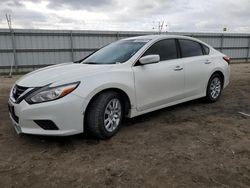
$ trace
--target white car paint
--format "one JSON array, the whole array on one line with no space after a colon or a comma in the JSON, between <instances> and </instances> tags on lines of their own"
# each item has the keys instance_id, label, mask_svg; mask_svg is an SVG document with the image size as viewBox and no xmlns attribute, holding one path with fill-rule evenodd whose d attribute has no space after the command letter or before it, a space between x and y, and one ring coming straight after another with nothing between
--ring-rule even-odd
<instances>
[{"instance_id":1,"label":"white car paint","mask_svg":"<svg viewBox=\"0 0 250 188\"><path fill-rule=\"evenodd\" d=\"M71 93L57 100L35 104L29 104L24 100L17 104L10 98L8 103L15 108L15 114L20 118L18 123L13 119L12 115L10 115L17 131L23 133L45 135L70 135L83 132L84 114L89 103L96 94L106 89L114 88L119 89L126 93L130 101L131 107L127 116L131 118L145 113L183 102L205 96L207 84L210 77L214 72L219 71L224 75L224 87L228 86L230 74L230 66L222 59L225 55L217 51L210 46L199 40L189 37L169 35L160 35L156 36L144 36L131 38L129 39L148 40L148 42L127 61L123 63L113 64L103 64L99 65L93 64L78 64L68 63L46 67L30 73L20 78L14 85L26 87L41 87L50 84L51 87L58 86L64 84L80 81L80 85ZM161 61L157 63L138 66L134 66L137 61L141 56L151 45L160 40L170 38L186 39L193 40L206 45L210 50L210 54L201 56L174 59L174 60ZM33 120L51 120L58 126L59 130L45 130L38 126ZM10 96L12 95L13 89L12 87Z\"/></svg>"}]
</instances>

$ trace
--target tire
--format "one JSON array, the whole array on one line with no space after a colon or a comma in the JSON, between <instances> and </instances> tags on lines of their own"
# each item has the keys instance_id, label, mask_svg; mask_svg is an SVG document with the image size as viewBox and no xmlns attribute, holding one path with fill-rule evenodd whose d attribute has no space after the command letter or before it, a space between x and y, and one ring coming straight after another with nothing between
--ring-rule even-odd
<instances>
[{"instance_id":1,"label":"tire","mask_svg":"<svg viewBox=\"0 0 250 188\"><path fill-rule=\"evenodd\" d=\"M86 127L91 134L96 137L100 139L107 139L115 135L118 131L121 125L122 120L123 116L123 106L121 98L119 94L115 92L111 91L110 91L99 94L91 103L90 103L86 113Z\"/></svg>"},{"instance_id":2,"label":"tire","mask_svg":"<svg viewBox=\"0 0 250 188\"><path fill-rule=\"evenodd\" d=\"M223 81L220 75L216 73L212 75L209 80L207 87L206 93L206 97L205 97L207 102L211 103L216 102L219 98L221 94L223 87Z\"/></svg>"}]
</instances>

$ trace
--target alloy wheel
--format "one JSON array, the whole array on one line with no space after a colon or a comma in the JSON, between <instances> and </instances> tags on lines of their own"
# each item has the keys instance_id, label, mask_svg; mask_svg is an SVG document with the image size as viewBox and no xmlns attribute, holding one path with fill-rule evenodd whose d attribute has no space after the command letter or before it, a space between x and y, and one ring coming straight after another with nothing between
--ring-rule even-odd
<instances>
[{"instance_id":1,"label":"alloy wheel","mask_svg":"<svg viewBox=\"0 0 250 188\"><path fill-rule=\"evenodd\" d=\"M121 119L121 115L122 107L120 102L117 98L113 98L115 99L110 100L106 106L104 113L104 126L107 132L112 132L117 128L119 124Z\"/></svg>"},{"instance_id":2,"label":"alloy wheel","mask_svg":"<svg viewBox=\"0 0 250 188\"><path fill-rule=\"evenodd\" d=\"M210 94L213 99L215 99L219 97L221 90L221 82L219 78L218 77L214 77L212 81L211 80L210 89Z\"/></svg>"}]
</instances>

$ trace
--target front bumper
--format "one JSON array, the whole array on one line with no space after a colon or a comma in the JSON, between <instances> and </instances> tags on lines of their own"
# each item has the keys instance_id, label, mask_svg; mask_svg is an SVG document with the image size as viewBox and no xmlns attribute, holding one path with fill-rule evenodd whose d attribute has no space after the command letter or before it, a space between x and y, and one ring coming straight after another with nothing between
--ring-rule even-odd
<instances>
[{"instance_id":1,"label":"front bumper","mask_svg":"<svg viewBox=\"0 0 250 188\"><path fill-rule=\"evenodd\" d=\"M53 101L30 105L24 100L17 104L9 100L9 109L12 108L9 114L14 126L17 133L33 134L37 135L41 135L62 136L71 135L81 133L84 131L83 127L84 111L87 105L84 99L74 94L70 94L62 98L54 101ZM38 125L34 120L48 120L53 122L57 126L58 130L47 130Z\"/></svg>"}]
</instances>

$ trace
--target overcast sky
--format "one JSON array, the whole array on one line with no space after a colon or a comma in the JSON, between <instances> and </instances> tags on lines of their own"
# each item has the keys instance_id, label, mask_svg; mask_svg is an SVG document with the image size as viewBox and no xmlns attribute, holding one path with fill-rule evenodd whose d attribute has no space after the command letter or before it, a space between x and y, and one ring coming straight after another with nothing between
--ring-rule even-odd
<instances>
[{"instance_id":1,"label":"overcast sky","mask_svg":"<svg viewBox=\"0 0 250 188\"><path fill-rule=\"evenodd\" d=\"M0 28L7 28L7 23L5 17L6 12L11 15L14 28L37 29L67 29L71 30L76 29L99 30L130 30L149 31L158 30L158 22L164 21L164 31L185 32L222 32L224 27L228 28L228 32L250 32L250 0L208 0L204 1L198 0L44 0L0 0Z\"/></svg>"}]
</instances>

